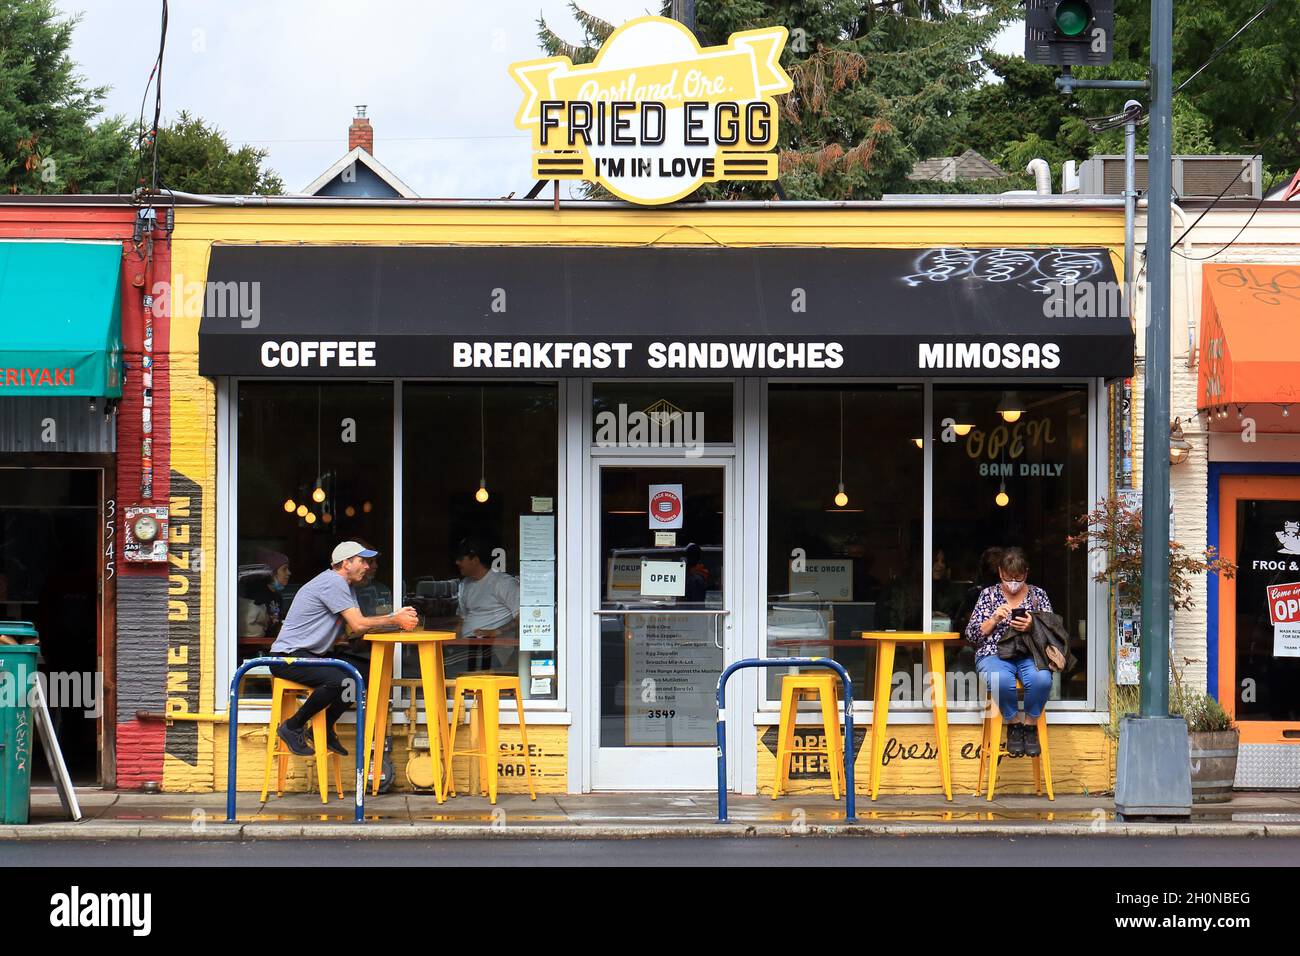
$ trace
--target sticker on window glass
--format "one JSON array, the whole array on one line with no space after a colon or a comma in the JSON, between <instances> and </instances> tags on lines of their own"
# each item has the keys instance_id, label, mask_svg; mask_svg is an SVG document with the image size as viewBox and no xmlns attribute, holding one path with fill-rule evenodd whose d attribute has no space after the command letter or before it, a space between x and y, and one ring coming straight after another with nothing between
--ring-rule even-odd
<instances>
[{"instance_id":1,"label":"sticker on window glass","mask_svg":"<svg viewBox=\"0 0 1300 956\"><path fill-rule=\"evenodd\" d=\"M682 484L651 484L649 488L649 528L657 530L679 529L683 527L682 502L683 488Z\"/></svg>"},{"instance_id":2,"label":"sticker on window glass","mask_svg":"<svg viewBox=\"0 0 1300 956\"><path fill-rule=\"evenodd\" d=\"M1267 586L1269 612L1274 631L1274 657L1300 657L1300 583L1283 584Z\"/></svg>"}]
</instances>

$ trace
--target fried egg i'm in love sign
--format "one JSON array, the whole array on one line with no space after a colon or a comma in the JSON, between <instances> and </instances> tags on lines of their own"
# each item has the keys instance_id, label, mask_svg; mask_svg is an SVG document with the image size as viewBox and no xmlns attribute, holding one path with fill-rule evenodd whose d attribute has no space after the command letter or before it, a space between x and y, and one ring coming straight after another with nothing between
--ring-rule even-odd
<instances>
[{"instance_id":1,"label":"fried egg i'm in love sign","mask_svg":"<svg viewBox=\"0 0 1300 956\"><path fill-rule=\"evenodd\" d=\"M791 79L778 62L788 34L783 26L732 33L726 46L701 48L693 34L676 20L650 16L629 21L612 32L591 64L574 65L568 57L553 57L512 64L510 73L526 93L515 124L532 135L533 175L538 179L595 180L621 199L649 206L674 202L705 183L726 180L773 180L777 178L778 109L775 97L791 91Z\"/></svg>"}]
</instances>

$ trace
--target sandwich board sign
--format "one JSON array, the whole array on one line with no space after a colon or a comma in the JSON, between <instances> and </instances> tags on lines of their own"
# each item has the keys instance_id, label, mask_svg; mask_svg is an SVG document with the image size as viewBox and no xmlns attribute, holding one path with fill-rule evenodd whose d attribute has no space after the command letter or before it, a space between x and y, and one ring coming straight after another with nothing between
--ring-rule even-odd
<instances>
[{"instance_id":1,"label":"sandwich board sign","mask_svg":"<svg viewBox=\"0 0 1300 956\"><path fill-rule=\"evenodd\" d=\"M647 205L667 204L687 195L704 183L728 180L776 180L778 173L778 96L790 92L793 83L779 63L788 32L779 26L732 33L726 45L701 48L692 32L676 20L651 15L629 21L612 32L591 64L574 65L567 55L513 63L509 72L525 93L515 126L532 134L534 177L594 181L628 202Z\"/></svg>"}]
</instances>

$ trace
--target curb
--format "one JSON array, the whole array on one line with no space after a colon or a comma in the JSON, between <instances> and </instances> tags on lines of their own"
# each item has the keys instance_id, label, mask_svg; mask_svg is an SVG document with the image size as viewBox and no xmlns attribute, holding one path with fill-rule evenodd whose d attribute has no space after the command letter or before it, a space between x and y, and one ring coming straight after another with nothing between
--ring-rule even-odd
<instances>
[{"instance_id":1,"label":"curb","mask_svg":"<svg viewBox=\"0 0 1300 956\"><path fill-rule=\"evenodd\" d=\"M1098 830L1091 824L1042 825L927 823L866 823L796 827L766 824L691 824L658 826L522 824L511 826L436 824L357 824L207 823L197 830L189 824L97 824L92 822L0 827L0 840L35 842L154 840L189 842L241 842L283 840L584 840L887 837L1093 837L1132 838L1211 837L1300 838L1300 824L1140 824L1110 823Z\"/></svg>"}]
</instances>

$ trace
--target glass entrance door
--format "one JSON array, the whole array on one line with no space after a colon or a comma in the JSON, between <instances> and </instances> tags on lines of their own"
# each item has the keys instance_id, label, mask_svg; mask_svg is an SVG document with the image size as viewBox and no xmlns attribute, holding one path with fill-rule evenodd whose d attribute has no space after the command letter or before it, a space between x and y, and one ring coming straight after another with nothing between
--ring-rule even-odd
<instances>
[{"instance_id":1,"label":"glass entrance door","mask_svg":"<svg viewBox=\"0 0 1300 956\"><path fill-rule=\"evenodd\" d=\"M594 478L598 519L593 525L598 590L592 616L596 684L591 695L595 743L592 780L595 789L707 789L716 786L716 681L729 657L730 614L734 593L731 506L731 462L703 459L698 462L596 462Z\"/></svg>"}]
</instances>

